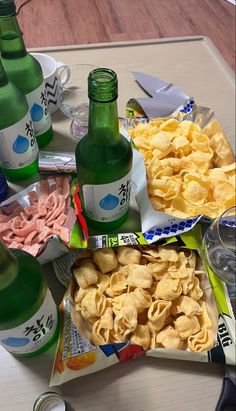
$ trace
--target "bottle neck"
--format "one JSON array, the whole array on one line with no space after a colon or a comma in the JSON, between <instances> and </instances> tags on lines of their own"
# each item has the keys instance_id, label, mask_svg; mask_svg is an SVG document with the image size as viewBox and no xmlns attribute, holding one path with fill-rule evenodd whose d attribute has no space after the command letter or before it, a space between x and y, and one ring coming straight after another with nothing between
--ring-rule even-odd
<instances>
[{"instance_id":1,"label":"bottle neck","mask_svg":"<svg viewBox=\"0 0 236 411\"><path fill-rule=\"evenodd\" d=\"M1 290L9 286L10 284L15 278L17 274L17 260L15 256L7 249L4 244L0 242L0 290Z\"/></svg>"},{"instance_id":2,"label":"bottle neck","mask_svg":"<svg viewBox=\"0 0 236 411\"><path fill-rule=\"evenodd\" d=\"M90 141L95 144L111 144L116 143L120 139L119 130L118 117L117 104L117 100L110 102L97 102L90 99L89 110L89 114L88 133Z\"/></svg>"},{"instance_id":3,"label":"bottle neck","mask_svg":"<svg viewBox=\"0 0 236 411\"><path fill-rule=\"evenodd\" d=\"M27 56L27 51L24 43L20 29L15 15L10 16L0 16L0 46L1 54L2 58L11 59Z\"/></svg>"},{"instance_id":4,"label":"bottle neck","mask_svg":"<svg viewBox=\"0 0 236 411\"><path fill-rule=\"evenodd\" d=\"M0 87L6 85L8 83L8 79L2 64L1 59L0 60Z\"/></svg>"}]
</instances>

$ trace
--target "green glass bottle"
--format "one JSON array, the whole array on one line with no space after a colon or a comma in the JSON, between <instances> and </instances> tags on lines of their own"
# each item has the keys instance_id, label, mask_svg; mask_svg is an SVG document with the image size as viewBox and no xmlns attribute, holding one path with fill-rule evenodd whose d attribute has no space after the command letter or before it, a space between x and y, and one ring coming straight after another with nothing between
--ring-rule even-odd
<instances>
[{"instance_id":1,"label":"green glass bottle","mask_svg":"<svg viewBox=\"0 0 236 411\"><path fill-rule=\"evenodd\" d=\"M132 148L130 142L123 136L119 132L118 113L117 109L118 83L117 77L115 72L106 68L97 68L90 73L88 77L89 113L88 133L79 142L76 147L76 164L82 203L87 221L90 226L95 228L104 232L114 230L125 222L128 216L130 199L131 179L132 157Z\"/></svg>"},{"instance_id":2,"label":"green glass bottle","mask_svg":"<svg viewBox=\"0 0 236 411\"><path fill-rule=\"evenodd\" d=\"M39 354L43 352L50 347L57 337L59 330L59 324L58 311L51 294L47 286L46 280L41 267L37 260L32 256L24 251L13 249L9 250L0 241L0 344L7 350L16 356L22 356L27 357Z\"/></svg>"},{"instance_id":3,"label":"green glass bottle","mask_svg":"<svg viewBox=\"0 0 236 411\"><path fill-rule=\"evenodd\" d=\"M38 147L34 131L27 101L25 96L8 78L5 72L0 59L0 163L4 174L8 180L15 181L30 178L38 173Z\"/></svg>"},{"instance_id":4,"label":"green glass bottle","mask_svg":"<svg viewBox=\"0 0 236 411\"><path fill-rule=\"evenodd\" d=\"M42 69L39 63L32 55L27 52L16 17L16 8L13 0L0 0L0 46L2 61L4 67L9 78L26 96L30 109L31 115L38 144L40 148L49 143L53 136L51 117L48 109L46 93Z\"/></svg>"}]
</instances>

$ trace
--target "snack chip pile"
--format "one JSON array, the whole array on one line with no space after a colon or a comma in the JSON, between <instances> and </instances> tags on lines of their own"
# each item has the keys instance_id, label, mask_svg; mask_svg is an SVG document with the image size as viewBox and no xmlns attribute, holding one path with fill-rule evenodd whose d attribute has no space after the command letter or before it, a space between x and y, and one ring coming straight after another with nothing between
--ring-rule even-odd
<instances>
[{"instance_id":1,"label":"snack chip pile","mask_svg":"<svg viewBox=\"0 0 236 411\"><path fill-rule=\"evenodd\" d=\"M0 238L8 247L21 249L35 256L37 255L47 241L54 236L58 236L65 244L69 244L70 234L70 230L76 219L75 212L71 206L70 193L70 180L68 176L58 176L40 181L40 185L39 194L35 191L29 191L27 199L28 206L24 207L16 200L9 205L0 207Z\"/></svg>"},{"instance_id":2,"label":"snack chip pile","mask_svg":"<svg viewBox=\"0 0 236 411\"><path fill-rule=\"evenodd\" d=\"M201 280L205 275L204 271L197 270L197 257L194 251L167 246L121 246L116 249L108 248L84 251L73 266L73 274L78 286L74 292L73 299L75 309L83 318L91 331L91 342L96 345L102 345L130 340L134 344L140 345L146 350L157 348L188 350L196 352L209 351L215 344L211 323L201 287Z\"/></svg>"},{"instance_id":3,"label":"snack chip pile","mask_svg":"<svg viewBox=\"0 0 236 411\"><path fill-rule=\"evenodd\" d=\"M148 192L151 203L155 210L165 212L180 218L193 217L199 215L204 215L214 218L236 203L235 190L235 184L236 178L234 158L232 151L225 138L219 123L214 119L203 129L189 120L179 121L174 118L151 120L147 123L139 123L135 128L129 127L129 132L132 139L144 158L146 168Z\"/></svg>"}]
</instances>

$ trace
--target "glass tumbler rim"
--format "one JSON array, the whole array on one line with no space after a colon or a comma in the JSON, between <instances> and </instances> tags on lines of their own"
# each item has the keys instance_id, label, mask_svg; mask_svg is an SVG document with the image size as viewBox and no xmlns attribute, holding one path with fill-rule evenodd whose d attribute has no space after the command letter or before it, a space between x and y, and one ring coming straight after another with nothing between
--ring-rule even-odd
<instances>
[{"instance_id":1,"label":"glass tumbler rim","mask_svg":"<svg viewBox=\"0 0 236 411\"><path fill-rule=\"evenodd\" d=\"M235 253L230 249L226 247L221 235L220 226L221 221L226 213L230 212L230 210L235 210L236 213L236 206L233 206L227 209L217 218L216 222L219 239L224 249L228 252L234 257L235 257Z\"/></svg>"}]
</instances>

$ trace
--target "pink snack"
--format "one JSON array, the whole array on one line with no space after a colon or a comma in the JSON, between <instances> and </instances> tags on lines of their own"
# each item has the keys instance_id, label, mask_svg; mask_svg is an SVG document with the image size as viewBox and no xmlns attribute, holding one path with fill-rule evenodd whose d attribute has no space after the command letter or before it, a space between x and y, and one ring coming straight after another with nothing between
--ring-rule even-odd
<instances>
[{"instance_id":1,"label":"pink snack","mask_svg":"<svg viewBox=\"0 0 236 411\"><path fill-rule=\"evenodd\" d=\"M7 206L0 208L0 238L6 243L8 247L21 249L28 252L33 255L36 256L50 238L58 234L64 243L68 244L70 239L70 229L68 229L68 218L71 226L75 221L75 213L70 204L70 180L68 176L56 176L53 183L52 179L40 181L40 193L38 197L36 190L29 192L28 197L30 206L24 208L16 201Z\"/></svg>"}]
</instances>

